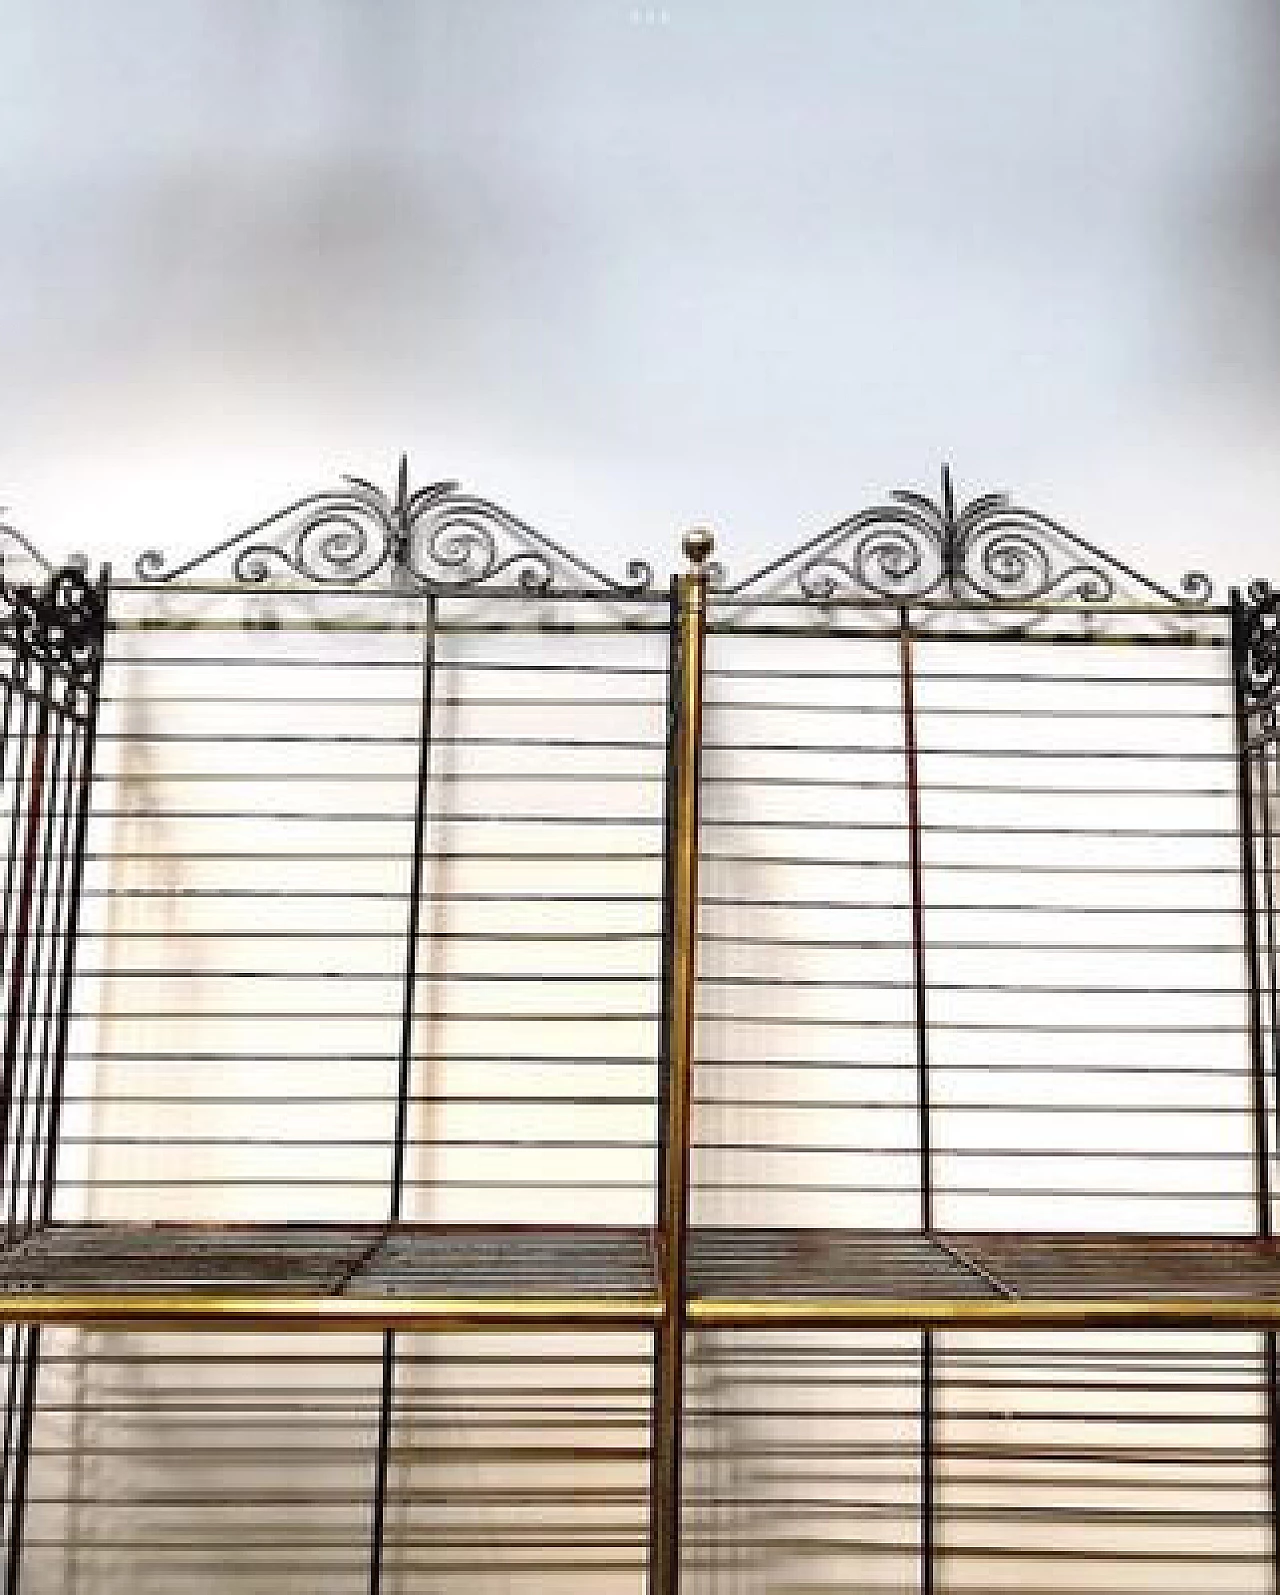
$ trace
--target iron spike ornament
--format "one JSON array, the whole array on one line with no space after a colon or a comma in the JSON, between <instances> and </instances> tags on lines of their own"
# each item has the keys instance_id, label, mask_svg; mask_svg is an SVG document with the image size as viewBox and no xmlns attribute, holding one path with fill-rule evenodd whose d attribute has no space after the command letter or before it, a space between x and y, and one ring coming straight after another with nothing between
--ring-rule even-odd
<instances>
[{"instance_id":1,"label":"iron spike ornament","mask_svg":"<svg viewBox=\"0 0 1280 1595\"><path fill-rule=\"evenodd\" d=\"M1196 570L1182 577L1178 593L1150 579L1041 512L1019 505L1003 493L989 492L959 504L950 466L943 464L938 498L907 490L893 491L885 502L854 513L736 583L719 582L718 591L724 597L797 598L823 604L839 601L993 604L1160 602L1182 607L1209 605L1214 594L1210 577Z\"/></svg>"},{"instance_id":2,"label":"iron spike ornament","mask_svg":"<svg viewBox=\"0 0 1280 1595\"><path fill-rule=\"evenodd\" d=\"M583 588L601 596L638 596L654 590L654 572L646 561L631 559L622 578L612 577L496 503L462 490L457 481L443 480L411 489L407 456L401 456L394 497L366 478L344 475L341 487L305 495L196 556L171 562L160 550L146 550L135 563L140 580L167 584L229 557L232 580L247 584L269 583L274 577L295 578L321 586L359 586L382 576L414 591L463 593L512 587L534 597Z\"/></svg>"}]
</instances>

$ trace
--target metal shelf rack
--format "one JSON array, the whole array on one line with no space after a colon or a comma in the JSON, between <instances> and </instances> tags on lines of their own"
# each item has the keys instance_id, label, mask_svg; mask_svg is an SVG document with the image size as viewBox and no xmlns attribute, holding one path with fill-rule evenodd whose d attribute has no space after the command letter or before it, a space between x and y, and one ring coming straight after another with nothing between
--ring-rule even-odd
<instances>
[{"instance_id":1,"label":"metal shelf rack","mask_svg":"<svg viewBox=\"0 0 1280 1595\"><path fill-rule=\"evenodd\" d=\"M790 1563L875 1566L904 1554L916 1589L964 1588L962 1547L940 1544L943 1364L965 1367L965 1334L986 1334L980 1372L1028 1334L1161 1330L1257 1337L1258 1461L1268 1470L1266 1578L1280 1568L1280 1424L1277 1403L1280 1249L1273 1237L1276 1066L1275 807L1280 600L1262 583L1217 609L1198 574L1175 595L1048 519L993 494L957 507L948 472L937 500L902 493L732 584L698 531L667 594L641 561L613 579L492 503L441 482L412 491L404 464L393 496L360 479L302 499L195 560L145 554L127 583L69 568L3 587L5 852L4 1239L0 1289L6 1371L4 1591L61 1589L46 1552L70 1555L71 1528L30 1533L33 1456L60 1410L48 1370L79 1359L56 1336L148 1333L148 1348L224 1333L373 1335L363 1551L304 1573L336 1587L433 1591L478 1575L485 1536L451 1529L427 1559L392 1533L403 1382L422 1335L525 1336L546 1361L546 1336L640 1337L645 1479L642 1514L623 1529L513 1527L503 1567L526 1580L641 1575L648 1590L801 1588ZM884 1514L859 1500L856 1531L770 1538L721 1521L746 1486L706 1478L702 1428L732 1361L776 1368L809 1349L833 1367L899 1364L918 1433L889 1447L910 1473L916 1537L905 1553L866 1527ZM1212 823L1164 822L1164 807L1205 802ZM1164 1115L1193 1132L1155 1145L1143 1129ZM1028 1115L1044 1146L1008 1142L1012 1114ZM733 1433L720 1447L732 1472L754 1455ZM1134 977L1141 954L1172 975ZM338 665L376 683L352 694ZM1000 853L1011 835L1044 853Z\"/></svg>"}]
</instances>

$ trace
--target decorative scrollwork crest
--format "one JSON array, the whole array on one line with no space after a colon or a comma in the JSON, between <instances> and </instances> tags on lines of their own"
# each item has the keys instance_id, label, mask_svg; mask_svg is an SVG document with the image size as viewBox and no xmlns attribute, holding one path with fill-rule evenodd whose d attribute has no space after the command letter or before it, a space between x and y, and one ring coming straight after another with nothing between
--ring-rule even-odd
<instances>
[{"instance_id":1,"label":"decorative scrollwork crest","mask_svg":"<svg viewBox=\"0 0 1280 1595\"><path fill-rule=\"evenodd\" d=\"M870 601L1034 604L1044 602L1079 602L1082 606L1157 600L1179 606L1208 604L1214 595L1210 578L1198 570L1182 577L1180 595L1143 575L1040 512L1015 504L1004 493L986 493L958 506L949 467L943 465L939 498L904 490L891 493L887 502L853 514L735 584L719 584L722 595L793 596L819 603L845 599Z\"/></svg>"},{"instance_id":2,"label":"decorative scrollwork crest","mask_svg":"<svg viewBox=\"0 0 1280 1595\"><path fill-rule=\"evenodd\" d=\"M146 550L136 562L137 576L150 582L170 582L229 554L233 580L247 584L268 582L275 576L295 577L314 584L350 587L369 582L381 573L424 591L464 592L511 587L533 596L585 587L602 595L635 596L653 589L653 568L642 560L629 561L624 578L613 578L494 502L463 491L455 481L440 481L411 490L407 459L402 456L394 498L363 477L346 476L341 487L306 495L196 556L171 563L161 551Z\"/></svg>"},{"instance_id":3,"label":"decorative scrollwork crest","mask_svg":"<svg viewBox=\"0 0 1280 1595\"><path fill-rule=\"evenodd\" d=\"M0 577L0 629L19 653L84 677L101 662L104 645L106 612L104 584L94 584L81 568L68 566L54 571L43 585L7 582Z\"/></svg>"},{"instance_id":4,"label":"decorative scrollwork crest","mask_svg":"<svg viewBox=\"0 0 1280 1595\"><path fill-rule=\"evenodd\" d=\"M1273 705L1280 691L1280 591L1264 580L1256 580L1249 585L1245 595L1233 593L1235 664L1240 687L1246 703L1253 708Z\"/></svg>"}]
</instances>

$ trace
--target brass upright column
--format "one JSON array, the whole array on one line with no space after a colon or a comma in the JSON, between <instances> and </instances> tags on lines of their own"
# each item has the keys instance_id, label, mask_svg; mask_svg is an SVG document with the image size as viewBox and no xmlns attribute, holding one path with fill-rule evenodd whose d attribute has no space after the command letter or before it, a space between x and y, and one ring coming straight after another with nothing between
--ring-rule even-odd
<instances>
[{"instance_id":1,"label":"brass upright column","mask_svg":"<svg viewBox=\"0 0 1280 1595\"><path fill-rule=\"evenodd\" d=\"M680 1582L681 1483L692 1064L694 1051L701 747L708 563L714 543L710 532L699 530L686 533L683 548L691 566L672 582L672 662L669 684L668 781L665 849L663 1067L659 1156L658 1237L664 1316L656 1335L651 1475L649 1583L651 1595L677 1595Z\"/></svg>"}]
</instances>

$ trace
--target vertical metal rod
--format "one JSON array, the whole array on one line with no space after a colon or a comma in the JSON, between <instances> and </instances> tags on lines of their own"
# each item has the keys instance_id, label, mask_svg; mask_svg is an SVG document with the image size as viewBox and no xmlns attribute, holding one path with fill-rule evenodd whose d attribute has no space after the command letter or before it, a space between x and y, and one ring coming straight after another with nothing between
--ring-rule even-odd
<instances>
[{"instance_id":1,"label":"vertical metal rod","mask_svg":"<svg viewBox=\"0 0 1280 1595\"><path fill-rule=\"evenodd\" d=\"M412 856L408 898L394 1140L389 1217L392 1223L402 1218L409 1108L411 1097L418 952L431 751L433 685L438 601L433 593L425 598L425 619L421 681L418 757L412 842Z\"/></svg>"},{"instance_id":2,"label":"vertical metal rod","mask_svg":"<svg viewBox=\"0 0 1280 1595\"><path fill-rule=\"evenodd\" d=\"M934 1332L925 1330L921 1338L920 1375L920 1568L919 1579L921 1595L934 1595L936 1550L935 1537L936 1509L936 1407L935 1403L936 1351Z\"/></svg>"},{"instance_id":3,"label":"vertical metal rod","mask_svg":"<svg viewBox=\"0 0 1280 1595\"><path fill-rule=\"evenodd\" d=\"M666 681L666 716L663 800L663 870L660 957L660 1025L656 1103L657 1118L654 1211L655 1228L661 1244L666 1231L665 1196L667 1188L669 1107L671 1099L671 1048L674 929L673 886L677 737L680 720L681 638L677 585L673 578L668 616L668 663ZM667 1353L663 1329L654 1331L651 1442L650 1542L648 1552L648 1586L651 1592L660 1588L658 1569L669 1510L658 1479L659 1467L665 1467L665 1447L659 1437L661 1392Z\"/></svg>"},{"instance_id":4,"label":"vertical metal rod","mask_svg":"<svg viewBox=\"0 0 1280 1595\"><path fill-rule=\"evenodd\" d=\"M0 903L0 979L6 966L5 951L8 939L10 902L20 804L16 800L21 774L21 743L13 732L15 702L20 702L15 682L24 667L20 655L13 660L13 674L5 676L3 683L4 693L3 717L0 721L0 789L7 788L13 795L10 829L10 843L7 854L3 899ZM26 704L24 699L19 704L18 722L21 727L25 722ZM8 780L9 774L11 743L13 752L12 782Z\"/></svg>"},{"instance_id":5,"label":"vertical metal rod","mask_svg":"<svg viewBox=\"0 0 1280 1595\"><path fill-rule=\"evenodd\" d=\"M672 1002L673 922L673 869L674 857L676 738L679 714L676 702L680 677L680 635L676 591L674 580L668 622L668 665L666 681L666 717L663 792L663 867L660 956L660 1027L657 1090L657 1144L655 1190L655 1225L661 1225L663 1194L666 1189L668 1148L666 1135L670 1094L670 1045Z\"/></svg>"},{"instance_id":6,"label":"vertical metal rod","mask_svg":"<svg viewBox=\"0 0 1280 1595\"><path fill-rule=\"evenodd\" d=\"M696 1006L696 957L701 753L708 569L713 543L710 533L694 530L683 539L690 570L673 580L671 622L679 641L672 658L678 667L670 684L669 825L665 841L669 926L665 1051L668 1076L665 1123L658 1128L666 1143L659 1201L659 1259L664 1315L656 1334L651 1452L649 1588L652 1595L678 1595L681 1572L681 1484L692 1073Z\"/></svg>"},{"instance_id":7,"label":"vertical metal rod","mask_svg":"<svg viewBox=\"0 0 1280 1595\"><path fill-rule=\"evenodd\" d=\"M3 775L7 767L10 732L13 718L13 707L17 697L14 673L7 673L2 681L3 691L3 709L0 713L0 785L3 781ZM15 655L13 664L15 673L20 663Z\"/></svg>"},{"instance_id":8,"label":"vertical metal rod","mask_svg":"<svg viewBox=\"0 0 1280 1595\"><path fill-rule=\"evenodd\" d=\"M38 1107L32 1103L33 1065L37 1056L42 1024L40 1006L46 911L49 903L49 869L52 829L55 818L60 744L47 695L41 699L41 719L36 742L39 768L38 815L32 814L32 826L26 838L19 937L15 952L22 954L21 995L13 1004L21 1037L11 1052L12 1066L7 1070L10 1138L9 1157L5 1178L6 1240L26 1234L21 1222L23 1169L29 1143L28 1121L37 1119ZM50 671L38 690L51 695ZM27 870L33 856L35 865L33 877ZM48 748L53 750L51 773Z\"/></svg>"},{"instance_id":9,"label":"vertical metal rod","mask_svg":"<svg viewBox=\"0 0 1280 1595\"><path fill-rule=\"evenodd\" d=\"M27 1497L27 1486L40 1348L40 1332L37 1327L19 1328L16 1332L20 1344L25 1337L11 1487L11 1506L6 1527L8 1540L5 1557L5 1578L1 1595L19 1595L21 1578Z\"/></svg>"},{"instance_id":10,"label":"vertical metal rod","mask_svg":"<svg viewBox=\"0 0 1280 1595\"><path fill-rule=\"evenodd\" d=\"M927 974L917 720L911 622L908 607L899 609L899 649L910 893L919 1160L919 1220L922 1231L931 1231L934 1221L934 1205L930 1074L929 1068ZM919 1581L922 1595L933 1595L935 1578L936 1455L935 1440L935 1345L932 1331L921 1335L920 1370L920 1406Z\"/></svg>"},{"instance_id":11,"label":"vertical metal rod","mask_svg":"<svg viewBox=\"0 0 1280 1595\"><path fill-rule=\"evenodd\" d=\"M905 606L899 610L899 654L902 702L909 876L910 882L919 1156L920 1227L926 1232L933 1228L934 1208L928 1033L926 945L917 730L911 624L909 611Z\"/></svg>"},{"instance_id":12,"label":"vertical metal rod","mask_svg":"<svg viewBox=\"0 0 1280 1595\"><path fill-rule=\"evenodd\" d=\"M75 974L75 964L90 815L104 659L100 651L83 696L85 718L79 770L76 776L75 815L70 878L68 885L70 897L64 933L64 944L54 1050L54 1068L40 1221L47 1224L52 1217L55 1198L64 1087ZM111 571L104 566L99 583L105 637Z\"/></svg>"},{"instance_id":13,"label":"vertical metal rod","mask_svg":"<svg viewBox=\"0 0 1280 1595\"><path fill-rule=\"evenodd\" d=\"M1276 908L1274 886L1274 857L1271 814L1272 792L1270 765L1274 749L1264 740L1256 759L1258 812L1260 816L1262 849L1261 868L1264 891L1263 913L1267 999L1264 1012L1264 1026L1269 1031L1273 1093L1280 1075L1277 1050L1280 1045L1280 1031L1277 1027L1277 983ZM1268 1467L1272 1585L1275 1595L1280 1595L1280 1346L1275 1329L1264 1334L1264 1358L1267 1387ZM1268 1125L1272 1109L1267 1110Z\"/></svg>"},{"instance_id":14,"label":"vertical metal rod","mask_svg":"<svg viewBox=\"0 0 1280 1595\"><path fill-rule=\"evenodd\" d=\"M1266 973L1266 1001L1263 1018L1270 1042L1271 1091L1275 1094L1280 1077L1280 1029L1277 1024L1277 981L1276 908L1274 884L1275 863L1271 816L1273 796L1270 766L1274 748L1264 741L1256 759L1258 809L1262 844L1261 871L1263 887L1264 964ZM1280 1352L1275 1329L1264 1334L1264 1355L1267 1386L1268 1472L1271 1539L1272 1587L1276 1595L1280 1595L1280 1388ZM1265 1113L1269 1126L1274 1109L1274 1100Z\"/></svg>"},{"instance_id":15,"label":"vertical metal rod","mask_svg":"<svg viewBox=\"0 0 1280 1595\"><path fill-rule=\"evenodd\" d=\"M377 1595L382 1586L385 1543L386 1503L389 1467L390 1437L393 1416L396 1351L395 1331L386 1331L383 1335L379 1400L379 1413L375 1460L374 1490L371 1513L369 1584L370 1595Z\"/></svg>"},{"instance_id":16,"label":"vertical metal rod","mask_svg":"<svg viewBox=\"0 0 1280 1595\"><path fill-rule=\"evenodd\" d=\"M1268 1124L1275 1109L1275 1093L1280 1082L1280 1029L1277 1010L1280 991L1280 966L1277 949L1277 909L1275 891L1275 859L1272 817L1275 794L1271 766L1276 753L1277 741L1271 736L1259 749L1256 761L1256 792L1258 813L1261 817L1261 875L1263 886L1262 918L1265 931L1260 966L1265 972L1264 1032L1269 1038L1272 1101L1268 1111Z\"/></svg>"},{"instance_id":17,"label":"vertical metal rod","mask_svg":"<svg viewBox=\"0 0 1280 1595\"><path fill-rule=\"evenodd\" d=\"M13 678L6 681L2 776L8 772L14 701L18 703L18 726L13 742L10 836L4 886L3 920L0 924L0 975L8 971L4 984L7 1003L0 1068L0 1183L4 1180L10 1139L12 1084L20 1032L34 868L34 825L28 793L28 738L31 704L30 694L22 690L31 662L19 646L13 665ZM3 1338L8 1354L3 1433L3 1455L0 1461L0 1526L4 1529L3 1595L16 1595L20 1564L29 1431L26 1369L23 1363L23 1348L29 1346L29 1331L19 1325L6 1329ZM41 760L40 781L30 783L37 795L43 780ZM12 1155L17 1162L21 1151L15 1140ZM6 958L13 933L12 961ZM23 819L28 825L24 846Z\"/></svg>"},{"instance_id":18,"label":"vertical metal rod","mask_svg":"<svg viewBox=\"0 0 1280 1595\"><path fill-rule=\"evenodd\" d=\"M0 1344L3 1348L7 1370L5 1388L3 1439L0 1449L0 1528L6 1544L10 1533L12 1495L10 1486L13 1457L19 1414L18 1394L21 1369L20 1351L24 1329L18 1325L0 1325Z\"/></svg>"},{"instance_id":19,"label":"vertical metal rod","mask_svg":"<svg viewBox=\"0 0 1280 1595\"><path fill-rule=\"evenodd\" d=\"M32 992L31 1052L28 1069L34 1071L30 1127L20 1161L15 1159L15 1182L25 1207L19 1224L24 1234L31 1231L36 1220L42 1169L41 1147L49 1115L53 1055L62 943L59 933L63 921L71 808L69 778L74 767L76 733L64 705L52 714L54 748L46 814L44 853L37 924L34 933L36 954ZM39 1041L33 1037L38 1024ZM52 678L47 684L52 693Z\"/></svg>"},{"instance_id":20,"label":"vertical metal rod","mask_svg":"<svg viewBox=\"0 0 1280 1595\"><path fill-rule=\"evenodd\" d=\"M393 1224L402 1218L409 1114L412 1091L412 1074L422 888L430 769L434 668L438 600L433 593L424 599L425 607L417 771L407 915L392 1166L389 1199L389 1222ZM369 1595L379 1595L382 1588L391 1431L394 1413L396 1338L394 1330L383 1334L374 1488L371 1516Z\"/></svg>"},{"instance_id":21,"label":"vertical metal rod","mask_svg":"<svg viewBox=\"0 0 1280 1595\"><path fill-rule=\"evenodd\" d=\"M41 698L26 806L26 828L19 886L5 1028L2 1070L0 1074L0 1113L4 1118L5 1142L0 1148L0 1182L8 1183L8 1157L11 1139L14 1169L20 1164L20 1133L14 1116L13 1089L23 1025L31 923L34 905L36 873L39 863L39 842L47 753L49 713L47 699ZM13 1240L14 1211L5 1203L5 1242ZM24 795L20 783L15 787L14 800L21 807Z\"/></svg>"},{"instance_id":22,"label":"vertical metal rod","mask_svg":"<svg viewBox=\"0 0 1280 1595\"><path fill-rule=\"evenodd\" d=\"M1270 1330L1263 1334L1264 1352L1264 1372L1266 1384L1267 1462L1269 1497L1271 1579L1273 1595L1280 1595L1280 1350L1278 1332Z\"/></svg>"},{"instance_id":23,"label":"vertical metal rod","mask_svg":"<svg viewBox=\"0 0 1280 1595\"><path fill-rule=\"evenodd\" d=\"M1249 747L1251 726L1248 694L1247 615L1241 592L1233 587L1230 594L1233 694L1244 939L1247 973L1253 1152L1257 1232L1264 1240L1272 1235L1269 1127L1265 1069L1266 1043L1262 990L1263 973L1258 931L1257 841L1255 832L1253 762ZM1275 1595L1280 1595L1280 1393L1277 1388L1278 1348L1276 1331L1268 1330L1262 1336L1266 1387L1265 1406L1271 1584ZM1264 803L1262 817L1268 871L1270 859L1270 818ZM1268 941L1275 937L1268 877ZM1265 747L1258 756L1265 759Z\"/></svg>"},{"instance_id":24,"label":"vertical metal rod","mask_svg":"<svg viewBox=\"0 0 1280 1595\"><path fill-rule=\"evenodd\" d=\"M1232 588L1230 598L1238 816L1240 839L1244 945L1247 968L1249 1048L1251 1072L1251 1105L1253 1129L1253 1159L1257 1234L1263 1239L1272 1236L1269 1135L1268 1131L1265 1070L1265 1039L1262 1002L1262 973L1258 933L1257 866L1252 771L1249 747L1250 717L1247 697L1246 616L1240 590Z\"/></svg>"},{"instance_id":25,"label":"vertical metal rod","mask_svg":"<svg viewBox=\"0 0 1280 1595\"><path fill-rule=\"evenodd\" d=\"M16 896L15 883L17 873L24 808L21 798L22 786L26 771L26 755L31 704L29 694L16 688L15 683L24 683L29 661L20 649L13 662L13 678L6 681L5 754L7 768L10 739L14 742L11 790L9 841L7 849L2 916L0 920L0 971L8 967L7 954ZM15 697L19 705L16 732L11 732L12 704Z\"/></svg>"}]
</instances>

